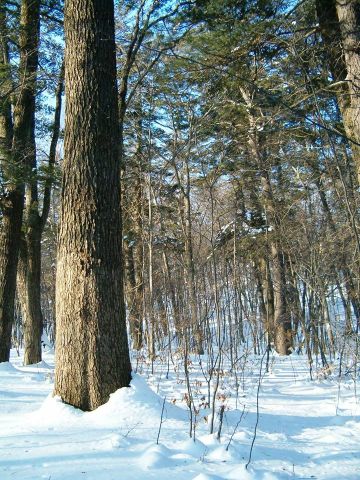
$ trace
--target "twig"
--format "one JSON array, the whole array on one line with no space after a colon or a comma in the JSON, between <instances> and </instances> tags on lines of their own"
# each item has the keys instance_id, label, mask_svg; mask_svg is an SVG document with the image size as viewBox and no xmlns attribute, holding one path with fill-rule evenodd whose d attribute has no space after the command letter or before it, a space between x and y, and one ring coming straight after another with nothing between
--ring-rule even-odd
<instances>
[{"instance_id":1,"label":"twig","mask_svg":"<svg viewBox=\"0 0 360 480\"><path fill-rule=\"evenodd\" d=\"M163 400L161 415L159 427L157 438L156 444L158 445L159 443L159 441L161 430L162 425L164 420L163 421L164 406L165 408L166 395Z\"/></svg>"},{"instance_id":2,"label":"twig","mask_svg":"<svg viewBox=\"0 0 360 480\"><path fill-rule=\"evenodd\" d=\"M227 445L226 450L227 452L229 448L233 438L239 425L240 424L243 417L245 413L245 405L244 403L243 408L240 418L236 424L232 434Z\"/></svg>"},{"instance_id":3,"label":"twig","mask_svg":"<svg viewBox=\"0 0 360 480\"><path fill-rule=\"evenodd\" d=\"M222 405L220 406L219 419L219 425L217 435L217 440L221 441L220 440L222 427L223 423L223 419L225 407L226 406Z\"/></svg>"},{"instance_id":4,"label":"twig","mask_svg":"<svg viewBox=\"0 0 360 480\"><path fill-rule=\"evenodd\" d=\"M247 463L245 466L246 470L251 462L252 457L252 453L256 437L258 424L259 422L259 396L261 384L262 376L262 371L263 363L265 356L267 353L269 347L268 346L262 357L260 367L259 378L257 390L256 403L256 420L253 437L249 454L249 458Z\"/></svg>"}]
</instances>

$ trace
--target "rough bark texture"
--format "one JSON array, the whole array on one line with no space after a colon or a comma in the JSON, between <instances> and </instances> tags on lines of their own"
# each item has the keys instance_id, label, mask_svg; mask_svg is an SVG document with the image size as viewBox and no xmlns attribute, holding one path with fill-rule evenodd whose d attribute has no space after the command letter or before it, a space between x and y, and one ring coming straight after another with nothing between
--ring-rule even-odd
<instances>
[{"instance_id":1,"label":"rough bark texture","mask_svg":"<svg viewBox=\"0 0 360 480\"><path fill-rule=\"evenodd\" d=\"M16 285L16 277L19 243L20 237L22 209L23 204L21 194L16 191L8 194L6 203L2 208L3 216L0 237L0 362L9 361L11 344L11 336L14 313L14 304Z\"/></svg>"},{"instance_id":2,"label":"rough bark texture","mask_svg":"<svg viewBox=\"0 0 360 480\"><path fill-rule=\"evenodd\" d=\"M350 139L353 143L352 149L355 154L355 160L357 168L358 180L360 185L360 4L359 0L336 0L336 8L340 27L343 53L347 72L346 78L349 98L349 105L347 110L345 119L347 132Z\"/></svg>"},{"instance_id":3,"label":"rough bark texture","mask_svg":"<svg viewBox=\"0 0 360 480\"><path fill-rule=\"evenodd\" d=\"M36 76L38 65L38 54L40 15L40 0L23 0L21 7L20 30L20 64L19 68L20 76L20 85L13 111L14 121L13 129L10 121L11 116L5 104L1 112L2 138L7 139L2 145L7 144L5 155L2 159L2 166L6 185L5 194L1 199L1 205L3 216L0 237L0 361L7 361L9 357L11 344L11 332L14 315L14 300L16 284L16 275L18 262L24 201L24 180L31 173L31 169L35 156L35 144L34 135L35 113ZM5 32L6 25L5 23L4 4L1 2L1 10L2 62L6 65L7 59ZM10 137L12 137L12 144L10 149Z\"/></svg>"},{"instance_id":4,"label":"rough bark texture","mask_svg":"<svg viewBox=\"0 0 360 480\"><path fill-rule=\"evenodd\" d=\"M359 185L360 183L360 4L359 0L316 0L316 8L321 32L326 48L326 53L328 60L328 67L332 74L336 87L336 92L339 108L343 119L344 129L349 140L357 170Z\"/></svg>"},{"instance_id":5,"label":"rough bark texture","mask_svg":"<svg viewBox=\"0 0 360 480\"><path fill-rule=\"evenodd\" d=\"M19 268L23 275L22 304L25 349L24 360L25 365L41 362L41 346L42 318L40 298L41 254L41 236L40 229L41 221L38 211L38 193L36 173L35 113L36 75L38 64L38 49L40 29L40 2L24 2L23 6L26 16L32 15L31 28L26 32L21 32L21 44L27 45L27 54L31 58L25 58L23 63L30 62L31 75L26 80L27 88L25 92L30 106L28 116L25 156L23 160L25 171L25 200L22 231L24 236L20 245ZM27 73L27 65L24 65L24 79ZM15 115L15 139L17 123ZM33 16L36 9L36 17Z\"/></svg>"},{"instance_id":6,"label":"rough bark texture","mask_svg":"<svg viewBox=\"0 0 360 480\"><path fill-rule=\"evenodd\" d=\"M16 273L16 267L17 257L8 254L14 250L14 243L16 243L16 233L21 227L21 223L19 226L10 221L14 216L13 210L21 207L21 201L19 206L16 202L18 197L16 190L13 196L9 191L9 197L1 197L1 211L2 217L0 227L0 336L0 362L8 361L9 357L11 342L11 330L14 307L15 285ZM1 167L2 173L6 178L9 168L9 164L11 155L12 129L11 104L6 90L10 90L9 85L5 82L1 82L1 89L0 118L0 147ZM8 50L4 2L1 2L0 13L1 42L0 61L1 69L4 73L8 67Z\"/></svg>"},{"instance_id":7,"label":"rough bark texture","mask_svg":"<svg viewBox=\"0 0 360 480\"><path fill-rule=\"evenodd\" d=\"M60 395L65 402L85 410L93 410L108 400L110 394L120 387L128 386L131 378L131 370L127 340L123 294L121 241L119 139L114 36L114 9L112 0L67 0L65 7L66 54L65 59L66 113L61 220L59 232L56 307L57 322L55 394Z\"/></svg>"}]
</instances>

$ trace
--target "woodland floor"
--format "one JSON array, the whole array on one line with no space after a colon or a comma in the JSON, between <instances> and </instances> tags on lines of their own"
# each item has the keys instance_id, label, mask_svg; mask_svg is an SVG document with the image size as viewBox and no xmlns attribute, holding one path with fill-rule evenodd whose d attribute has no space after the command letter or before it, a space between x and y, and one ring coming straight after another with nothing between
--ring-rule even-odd
<instances>
[{"instance_id":1,"label":"woodland floor","mask_svg":"<svg viewBox=\"0 0 360 480\"><path fill-rule=\"evenodd\" d=\"M37 480L131 480L136 479L209 480L340 479L352 480L360 479L360 400L356 394L356 383L346 378L339 382L336 374L324 379L319 373L311 382L306 357L293 354L287 358L272 356L270 372L262 375L259 389L260 358L249 355L238 377L238 395L234 377L225 369L221 372L214 429L218 431L220 406L225 405L224 417L220 441L208 432L211 412L203 405L207 394L207 384L198 359L194 358L189 366L191 384L195 405L199 407L195 443L189 437L189 415L186 403L186 386L181 356L174 353L171 360L164 358L156 361L152 375L150 365L140 359L131 387L119 390L112 395L108 403L93 412L84 413L64 404L57 398L52 398L54 356L50 349L44 353L44 361L38 365L23 367L21 355L12 352L11 362L0 364L0 479ZM257 417L257 395L258 389L258 426L250 464L246 470ZM158 444L156 444L164 398L164 415ZM207 372L206 359L202 359L203 372ZM232 440L227 450L231 434Z\"/></svg>"}]
</instances>

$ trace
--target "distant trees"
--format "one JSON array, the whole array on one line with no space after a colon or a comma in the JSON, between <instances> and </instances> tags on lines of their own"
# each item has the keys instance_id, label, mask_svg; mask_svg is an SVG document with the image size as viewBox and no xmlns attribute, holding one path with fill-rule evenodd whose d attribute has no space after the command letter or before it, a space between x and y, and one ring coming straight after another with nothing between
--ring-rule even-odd
<instances>
[{"instance_id":1,"label":"distant trees","mask_svg":"<svg viewBox=\"0 0 360 480\"><path fill-rule=\"evenodd\" d=\"M177 48L172 59L166 57L155 70L149 95L144 103L152 103L151 112L142 107L141 121L143 132L150 132L142 138L142 176L150 179L142 191L143 204L140 239L152 243L151 254L142 248L142 292L144 303L151 295L152 320L156 319L155 338L161 339L164 304L170 330L189 335L193 344L201 337L206 349L213 340L215 325L237 331L237 341L244 341L243 332L251 332L254 349L259 352L265 343L283 354L305 347L310 359L314 351L325 363L327 353L332 355L336 334L358 329L359 273L358 231L356 209L359 201L354 182L355 149L350 156L338 111L336 89L330 78L321 29L317 29L315 2L300 3L290 10L285 2L229 2L197 2L189 17L198 25ZM159 281L164 286L153 302L153 290L158 291ZM344 227L348 241L341 241L339 234ZM223 198L224 183L228 185L226 205ZM334 323L339 316L344 315L344 325ZM190 243L193 254L190 263L187 247ZM198 314L191 314L191 304L196 304ZM129 150L135 151L135 143L129 139ZM193 273L193 281L189 280L189 264ZM132 251L134 247L133 237L129 237ZM336 244L336 254L329 256Z\"/></svg>"},{"instance_id":2,"label":"distant trees","mask_svg":"<svg viewBox=\"0 0 360 480\"><path fill-rule=\"evenodd\" d=\"M296 1L222 0L120 2L115 9L115 44L102 40L100 45L116 48L118 90L115 94L113 53L105 49L106 66L101 61L95 31L104 39L114 35L104 27L111 3L83 0L75 11L75 2L68 1L67 114L57 290L58 334L56 391L67 401L88 410L103 402L111 391L129 380L120 258L124 257L124 288L131 344L139 360L145 354L152 363L159 349L170 353L174 345L188 358L189 353L208 353L209 382L227 354L235 365L245 348L258 353L272 347L281 355L305 351L311 365L317 357L325 366L340 344L353 342L360 329L360 253L358 171L359 156L358 119L359 111L358 58L359 14L357 1L323 0ZM27 298L38 298L22 279L38 285L39 274L31 274L35 238L37 247L49 204L57 130L54 122L48 167L16 160L13 137L5 127L17 115L10 73L22 71L16 60L18 50L5 31L11 23L1 17L3 48L1 71L2 180L3 192L18 192L18 200L26 197L18 273L18 296L23 318L16 328L31 346L25 362L39 360L39 321L29 322ZM53 47L42 34L40 44L41 70L37 72L37 106L32 137L38 144L41 133L43 65L58 71L49 57ZM53 204L52 230L42 238L51 253L42 285L52 312L55 239L58 216ZM41 2L42 29L54 22L61 27L61 13L55 1ZM112 377L99 360L109 355L118 376ZM123 251L115 231L120 232L119 215L123 217ZM8 215L3 209L1 236L6 230ZM118 196L117 176L121 176L122 206ZM2 256L12 261L12 272L16 271L16 256ZM11 2L11 12L19 19L15 2ZM61 79L55 96L61 100ZM7 50L14 55L9 67ZM49 39L61 38L61 30ZM113 101L117 93L118 115ZM56 329L52 318L51 336ZM99 377L106 379L104 390Z\"/></svg>"},{"instance_id":3,"label":"distant trees","mask_svg":"<svg viewBox=\"0 0 360 480\"><path fill-rule=\"evenodd\" d=\"M144 344L144 322L147 317L146 338L151 337L151 329L152 305L146 305L144 293L144 258L146 221L142 212L152 208L144 193L152 189L148 182L149 144L143 139L151 132L144 125L144 118L152 100L147 91L151 89L154 71L167 55L172 55L173 51L191 27L179 21L179 15L187 2L179 2L152 0L148 2L120 2L115 10L116 28L116 36L121 39L117 44L118 54L120 149L123 183L123 200L122 205L124 220L124 251L126 270L125 280L130 332L133 347L138 351ZM149 249L151 253L152 246L150 241ZM148 266L151 270L151 261Z\"/></svg>"}]
</instances>

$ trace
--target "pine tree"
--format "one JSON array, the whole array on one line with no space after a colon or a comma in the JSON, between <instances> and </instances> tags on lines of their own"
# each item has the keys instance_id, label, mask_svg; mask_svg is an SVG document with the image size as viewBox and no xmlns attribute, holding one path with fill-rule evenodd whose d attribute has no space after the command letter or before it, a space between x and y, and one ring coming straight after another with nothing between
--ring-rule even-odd
<instances>
[{"instance_id":1,"label":"pine tree","mask_svg":"<svg viewBox=\"0 0 360 480\"><path fill-rule=\"evenodd\" d=\"M25 180L30 177L36 156L35 133L35 104L40 22L40 0L23 0L21 6L19 44L20 54L19 79L19 85L16 91L14 105L11 109L9 89L9 76L2 86L5 90L0 111L1 173L3 181L3 188L0 199L0 205L2 216L2 221L0 235L0 362L9 360L11 344L11 333L14 315L14 304L16 280L24 204ZM10 68L8 38L5 3L3 0L0 5L0 15L1 55L0 64L4 72Z\"/></svg>"},{"instance_id":2,"label":"pine tree","mask_svg":"<svg viewBox=\"0 0 360 480\"><path fill-rule=\"evenodd\" d=\"M129 385L131 369L127 341L123 292L121 240L120 196L119 130L117 99L114 31L114 8L112 0L68 0L65 9L66 56L65 72L66 98L66 114L61 215L59 234L56 304L57 320L55 394L60 395L65 402L85 410L93 410L108 400L110 394L119 388Z\"/></svg>"}]
</instances>

